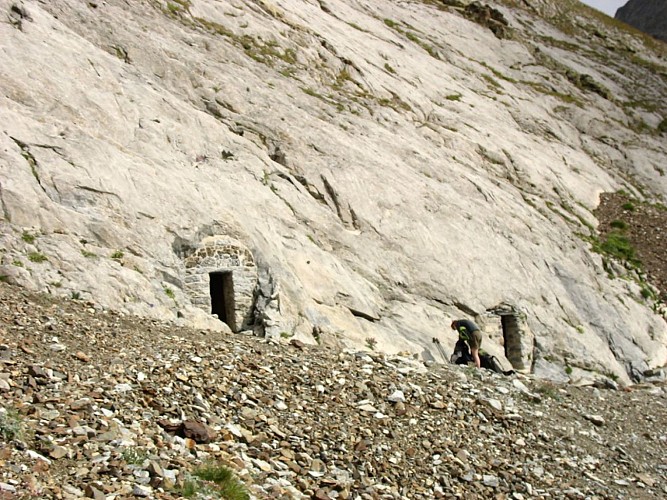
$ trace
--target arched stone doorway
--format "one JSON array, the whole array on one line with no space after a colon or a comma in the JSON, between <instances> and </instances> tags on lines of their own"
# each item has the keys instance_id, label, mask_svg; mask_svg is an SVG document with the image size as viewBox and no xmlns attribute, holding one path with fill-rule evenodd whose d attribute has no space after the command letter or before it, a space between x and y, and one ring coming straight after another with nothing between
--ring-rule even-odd
<instances>
[{"instance_id":1,"label":"arched stone doorway","mask_svg":"<svg viewBox=\"0 0 667 500\"><path fill-rule=\"evenodd\" d=\"M219 235L204 238L196 248L189 248L184 258L185 266L185 290L194 305L217 317L229 326L232 331L236 332L248 329L254 322L253 314L254 298L258 280L256 265L252 254L243 244L229 237Z\"/></svg>"},{"instance_id":2,"label":"arched stone doorway","mask_svg":"<svg viewBox=\"0 0 667 500\"><path fill-rule=\"evenodd\" d=\"M513 307L504 305L489 311L500 316L500 321L502 332L504 350L505 356L515 370L526 373L532 371L534 343L534 335L528 326L525 315Z\"/></svg>"}]
</instances>

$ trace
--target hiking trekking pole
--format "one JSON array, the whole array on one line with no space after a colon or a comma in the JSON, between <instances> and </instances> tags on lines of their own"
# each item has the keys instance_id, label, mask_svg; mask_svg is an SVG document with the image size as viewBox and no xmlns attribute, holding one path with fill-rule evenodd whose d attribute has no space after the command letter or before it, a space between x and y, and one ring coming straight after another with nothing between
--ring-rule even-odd
<instances>
[{"instance_id":1,"label":"hiking trekking pole","mask_svg":"<svg viewBox=\"0 0 667 500\"><path fill-rule=\"evenodd\" d=\"M449 362L447 358L443 348L438 338L433 337L432 340L435 345L436 343L436 346L442 357L444 362L447 363Z\"/></svg>"}]
</instances>

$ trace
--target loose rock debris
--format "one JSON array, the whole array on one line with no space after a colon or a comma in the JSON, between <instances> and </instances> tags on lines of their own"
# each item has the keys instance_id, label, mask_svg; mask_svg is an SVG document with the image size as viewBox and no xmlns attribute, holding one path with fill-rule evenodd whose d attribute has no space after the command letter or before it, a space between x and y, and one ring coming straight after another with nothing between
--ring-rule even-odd
<instances>
[{"instance_id":1,"label":"loose rock debris","mask_svg":"<svg viewBox=\"0 0 667 500\"><path fill-rule=\"evenodd\" d=\"M0 498L181 498L183 483L198 465L216 463L230 467L254 498L380 499L421 498L512 499L544 498L651 499L667 496L667 390L661 381L616 391L586 387L558 386L523 375L502 376L489 371L450 365L426 365L411 358L371 352L335 351L323 347L188 329L147 319L127 317L86 302L57 299L0 284Z\"/></svg>"}]
</instances>

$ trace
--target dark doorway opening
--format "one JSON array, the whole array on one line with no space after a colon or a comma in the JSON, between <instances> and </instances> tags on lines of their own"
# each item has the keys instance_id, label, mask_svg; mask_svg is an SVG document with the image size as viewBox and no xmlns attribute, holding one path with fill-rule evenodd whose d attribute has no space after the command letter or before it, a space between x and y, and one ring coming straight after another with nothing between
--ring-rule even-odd
<instances>
[{"instance_id":1,"label":"dark doorway opening","mask_svg":"<svg viewBox=\"0 0 667 500\"><path fill-rule=\"evenodd\" d=\"M232 331L236 331L233 276L231 271L225 272L217 272L209 273L210 281L211 313L217 315L220 320L228 325Z\"/></svg>"},{"instance_id":2,"label":"dark doorway opening","mask_svg":"<svg viewBox=\"0 0 667 500\"><path fill-rule=\"evenodd\" d=\"M503 336L505 356L514 369L524 369L524 362L522 350L520 325L516 315L510 314L503 314L501 317L501 323Z\"/></svg>"}]
</instances>

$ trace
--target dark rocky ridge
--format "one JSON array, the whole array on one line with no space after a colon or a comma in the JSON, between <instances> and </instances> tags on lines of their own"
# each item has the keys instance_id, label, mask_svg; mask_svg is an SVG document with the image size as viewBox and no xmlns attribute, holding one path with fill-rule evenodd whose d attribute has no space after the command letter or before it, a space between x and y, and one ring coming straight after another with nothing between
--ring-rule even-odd
<instances>
[{"instance_id":1,"label":"dark rocky ridge","mask_svg":"<svg viewBox=\"0 0 667 500\"><path fill-rule=\"evenodd\" d=\"M656 0L629 0L624 6L619 8L614 17L634 27L659 39L667 42L667 2Z\"/></svg>"},{"instance_id":2,"label":"dark rocky ridge","mask_svg":"<svg viewBox=\"0 0 667 500\"><path fill-rule=\"evenodd\" d=\"M410 498L524 499L529 498L652 499L667 495L667 464L664 448L667 441L667 391L664 382L643 383L620 391L592 387L560 386L520 376L505 377L483 370L445 365L425 366L405 357L304 346L286 339L274 341L181 328L151 320L120 315L89 302L56 299L0 283L0 390L2 397L0 448L0 496L4 498L181 498L183 479L201 463L221 463L233 468L255 498L377 499ZM172 434L186 420L190 429L179 437ZM10 422L20 431L10 433Z\"/></svg>"}]
</instances>

